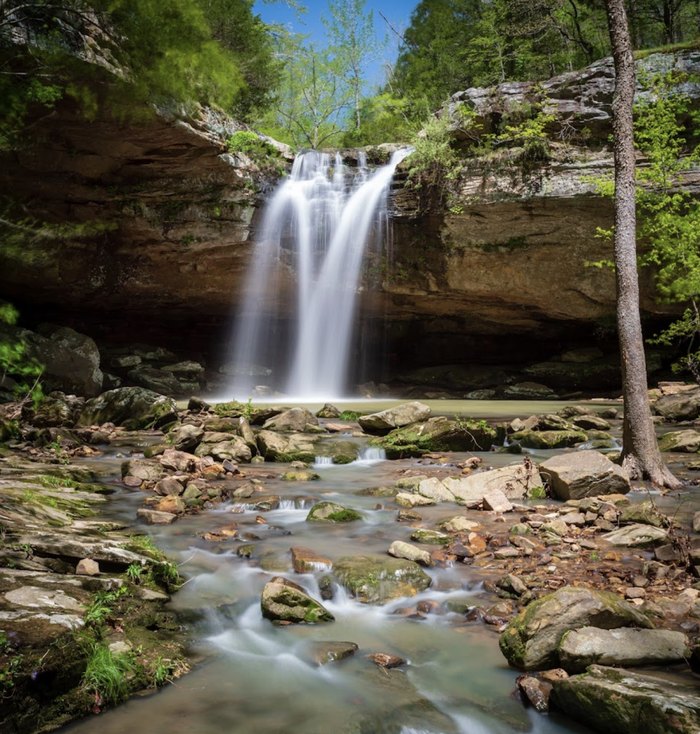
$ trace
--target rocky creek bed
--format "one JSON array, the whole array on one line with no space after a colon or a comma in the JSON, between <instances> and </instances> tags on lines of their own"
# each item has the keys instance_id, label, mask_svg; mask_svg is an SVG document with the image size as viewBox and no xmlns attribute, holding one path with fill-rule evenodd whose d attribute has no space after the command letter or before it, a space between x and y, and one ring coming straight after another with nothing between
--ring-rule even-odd
<instances>
[{"instance_id":1,"label":"rocky creek bed","mask_svg":"<svg viewBox=\"0 0 700 734\"><path fill-rule=\"evenodd\" d=\"M428 406L415 402L363 417L326 406L321 411L193 401L186 408L142 388L120 388L87 401L56 394L14 419L9 405L1 425L5 442L0 459L0 681L2 730L18 734L54 729L74 718L112 710L71 727L81 733L123 731L148 715L151 730L215 732L339 731L356 732L511 732L638 731L640 717L651 732L700 731L700 700L694 675L700 604L691 424L668 457L689 483L681 493L664 496L629 481L614 460L621 423L616 407L589 404L504 422L437 416ZM695 420L692 390L668 386L657 404L666 418ZM156 696L114 707L132 692L154 690L194 667L194 671Z\"/></svg>"}]
</instances>

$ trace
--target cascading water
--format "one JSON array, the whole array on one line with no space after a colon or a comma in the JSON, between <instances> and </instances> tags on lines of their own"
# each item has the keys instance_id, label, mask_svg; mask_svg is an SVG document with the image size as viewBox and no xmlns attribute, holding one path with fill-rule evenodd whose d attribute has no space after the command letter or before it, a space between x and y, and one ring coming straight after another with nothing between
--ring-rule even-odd
<instances>
[{"instance_id":1,"label":"cascading water","mask_svg":"<svg viewBox=\"0 0 700 734\"><path fill-rule=\"evenodd\" d=\"M256 245L232 347L233 379L229 392L240 400L249 397L263 375L269 375L260 365L270 365L276 385L288 395L308 399L342 397L344 390L364 252L373 234L381 233L387 218L387 193L396 167L410 152L409 148L394 153L389 164L370 173L361 155L357 171L351 173L337 153L332 164L329 154L309 151L297 156L290 176L276 190L265 210L260 236ZM284 313L280 295L283 285L282 272L285 267L296 275L296 314ZM278 325L288 318L291 334L277 334Z\"/></svg>"}]
</instances>

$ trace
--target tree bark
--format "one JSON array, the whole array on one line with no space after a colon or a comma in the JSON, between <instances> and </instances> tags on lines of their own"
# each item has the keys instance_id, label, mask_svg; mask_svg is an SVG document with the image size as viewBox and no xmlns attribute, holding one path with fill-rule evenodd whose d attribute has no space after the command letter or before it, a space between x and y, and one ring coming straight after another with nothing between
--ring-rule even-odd
<instances>
[{"instance_id":1,"label":"tree bark","mask_svg":"<svg viewBox=\"0 0 700 734\"><path fill-rule=\"evenodd\" d=\"M615 175L615 205L614 258L616 270L617 300L617 323L621 361L624 407L623 442L623 464L632 478L648 478L656 485L674 488L681 485L665 465L658 447L652 419L647 389L646 363L640 315L636 244L635 157L633 131L633 105L636 82L634 60L624 4L624 0L606 0L609 31L612 44L616 78L613 102L613 120Z\"/></svg>"}]
</instances>

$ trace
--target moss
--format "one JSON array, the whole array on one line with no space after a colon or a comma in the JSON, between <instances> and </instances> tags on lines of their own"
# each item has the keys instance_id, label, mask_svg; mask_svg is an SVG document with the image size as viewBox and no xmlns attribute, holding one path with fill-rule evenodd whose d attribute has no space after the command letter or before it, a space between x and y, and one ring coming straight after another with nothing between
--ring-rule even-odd
<instances>
[{"instance_id":1,"label":"moss","mask_svg":"<svg viewBox=\"0 0 700 734\"><path fill-rule=\"evenodd\" d=\"M331 514L326 519L332 522L340 523L357 521L362 519L362 515L358 512L351 509L346 508L342 510Z\"/></svg>"},{"instance_id":2,"label":"moss","mask_svg":"<svg viewBox=\"0 0 700 734\"><path fill-rule=\"evenodd\" d=\"M547 495L545 488L539 485L538 486L534 486L529 489L527 495L529 499L546 499Z\"/></svg>"}]
</instances>

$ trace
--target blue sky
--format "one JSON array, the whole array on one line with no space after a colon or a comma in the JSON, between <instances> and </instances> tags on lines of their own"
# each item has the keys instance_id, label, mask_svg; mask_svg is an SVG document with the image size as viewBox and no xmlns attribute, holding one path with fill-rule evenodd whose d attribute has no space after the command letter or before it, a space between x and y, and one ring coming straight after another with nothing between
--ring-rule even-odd
<instances>
[{"instance_id":1,"label":"blue sky","mask_svg":"<svg viewBox=\"0 0 700 734\"><path fill-rule=\"evenodd\" d=\"M368 63L366 72L370 85L380 85L384 80L385 68L395 60L398 47L398 39L381 17L380 11L398 32L402 32L407 28L411 13L419 0L366 0L366 9L373 11L376 36L378 41L378 48L383 39L387 38L387 43L379 58ZM309 35L311 40L320 46L325 44L325 30L321 21L322 15L328 15L328 3L317 0L299 0L299 4L307 8L307 12L300 17L283 0L271 1L256 0L254 10L265 22L288 25L293 31Z\"/></svg>"}]
</instances>

